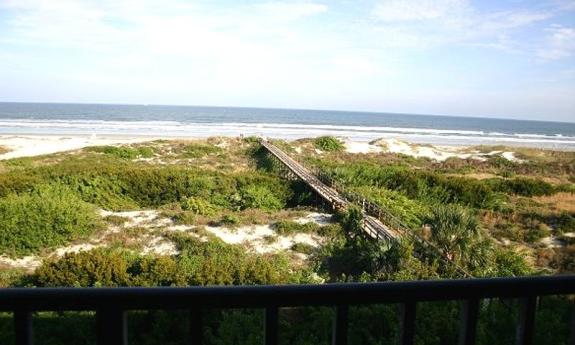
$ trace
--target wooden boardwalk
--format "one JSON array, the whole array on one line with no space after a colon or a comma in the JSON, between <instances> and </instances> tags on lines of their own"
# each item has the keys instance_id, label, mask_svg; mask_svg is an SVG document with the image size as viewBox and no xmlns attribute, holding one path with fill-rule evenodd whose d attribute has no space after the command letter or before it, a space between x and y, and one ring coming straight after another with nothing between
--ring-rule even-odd
<instances>
[{"instance_id":1,"label":"wooden boardwalk","mask_svg":"<svg viewBox=\"0 0 575 345\"><path fill-rule=\"evenodd\" d=\"M261 145L292 172L327 202L331 205L334 210L343 209L347 208L351 203L335 189L329 186L324 183L307 169L295 160L271 143L264 139L260 139ZM363 220L363 230L370 236L376 239L397 240L400 236L399 232L385 225L378 219L370 215L362 208Z\"/></svg>"}]
</instances>

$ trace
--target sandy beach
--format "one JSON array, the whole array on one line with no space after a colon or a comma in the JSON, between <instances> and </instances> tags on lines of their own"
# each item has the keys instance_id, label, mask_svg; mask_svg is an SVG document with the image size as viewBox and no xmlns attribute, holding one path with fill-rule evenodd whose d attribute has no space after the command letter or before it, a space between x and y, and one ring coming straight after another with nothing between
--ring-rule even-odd
<instances>
[{"instance_id":1,"label":"sandy beach","mask_svg":"<svg viewBox=\"0 0 575 345\"><path fill-rule=\"evenodd\" d=\"M72 135L0 135L0 147L8 151L0 155L0 160L24 157L29 157L75 150L90 146L129 144L154 140L159 139L154 137L120 136Z\"/></svg>"},{"instance_id":2,"label":"sandy beach","mask_svg":"<svg viewBox=\"0 0 575 345\"><path fill-rule=\"evenodd\" d=\"M30 157L76 150L91 146L133 144L161 139L176 140L186 139L191 140L200 138L163 137L112 135L30 135L0 135L0 148L7 152L0 154L0 160L24 157ZM454 157L464 159L470 159L484 160L491 156L500 156L511 161L520 162L515 156L513 151L494 150L490 152L480 152L467 146L418 144L392 138L384 138L369 142L352 140L341 136L340 140L345 144L346 152L356 154L383 153L392 153L401 154L418 158L427 158L437 161L442 161ZM294 149L299 149L295 143Z\"/></svg>"}]
</instances>

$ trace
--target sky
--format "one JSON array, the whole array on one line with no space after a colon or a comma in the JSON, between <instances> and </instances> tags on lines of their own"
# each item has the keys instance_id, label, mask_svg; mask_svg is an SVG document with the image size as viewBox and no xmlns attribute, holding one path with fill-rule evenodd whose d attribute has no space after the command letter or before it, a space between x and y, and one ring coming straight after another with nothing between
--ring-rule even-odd
<instances>
[{"instance_id":1,"label":"sky","mask_svg":"<svg viewBox=\"0 0 575 345\"><path fill-rule=\"evenodd\" d=\"M0 0L0 101L240 106L348 110L549 120L575 122L575 0L402 0L264 1L103 0Z\"/></svg>"}]
</instances>

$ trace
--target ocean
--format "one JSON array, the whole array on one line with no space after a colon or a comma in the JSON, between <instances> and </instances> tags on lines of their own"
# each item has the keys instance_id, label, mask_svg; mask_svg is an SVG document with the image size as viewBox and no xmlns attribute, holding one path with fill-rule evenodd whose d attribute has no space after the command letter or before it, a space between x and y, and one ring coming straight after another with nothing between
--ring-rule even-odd
<instances>
[{"instance_id":1,"label":"ocean","mask_svg":"<svg viewBox=\"0 0 575 345\"><path fill-rule=\"evenodd\" d=\"M483 118L425 115L316 110L245 108L189 106L76 104L37 103L0 103L0 134L110 135L168 137L193 137L255 135L277 138L292 139L325 135L333 135L359 141L369 141L381 138L393 138L419 143L451 145L468 145L495 144L542 147L575 150L575 123L569 123Z\"/></svg>"}]
</instances>

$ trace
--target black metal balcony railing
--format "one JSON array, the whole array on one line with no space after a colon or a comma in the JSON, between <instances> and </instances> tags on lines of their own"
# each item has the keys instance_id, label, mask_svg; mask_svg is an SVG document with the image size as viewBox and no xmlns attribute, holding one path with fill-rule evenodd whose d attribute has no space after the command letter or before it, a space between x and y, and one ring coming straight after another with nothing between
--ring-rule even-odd
<instances>
[{"instance_id":1,"label":"black metal balcony railing","mask_svg":"<svg viewBox=\"0 0 575 345\"><path fill-rule=\"evenodd\" d=\"M459 344L474 344L480 300L493 298L518 299L522 302L517 324L516 344L531 344L533 340L537 297L551 295L575 295L575 275L561 276L427 281L309 285L166 288L24 288L0 289L0 311L13 311L17 345L31 344L33 336L32 313L36 311L78 311L83 310L96 311L97 337L98 344L127 344L126 310L190 309L190 336L193 344L202 344L202 311L211 308L265 308L264 336L265 344L278 344L278 308L305 306L334 306L336 310L333 326L333 344L348 344L348 311L350 305L396 303L401 305L400 326L400 345L413 344L415 331L416 307L417 302L444 301L461 301L459 332ZM570 325L570 345L575 345L575 310Z\"/></svg>"}]
</instances>

